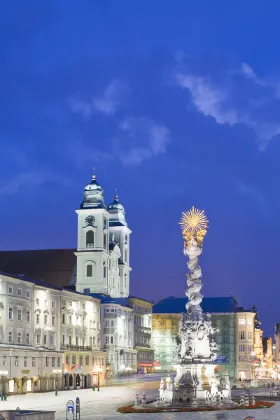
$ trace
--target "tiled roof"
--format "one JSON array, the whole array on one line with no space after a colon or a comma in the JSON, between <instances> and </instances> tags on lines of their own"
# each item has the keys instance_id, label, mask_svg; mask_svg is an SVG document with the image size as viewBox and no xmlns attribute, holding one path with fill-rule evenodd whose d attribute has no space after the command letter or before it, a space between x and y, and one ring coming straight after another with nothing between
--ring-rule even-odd
<instances>
[{"instance_id":1,"label":"tiled roof","mask_svg":"<svg viewBox=\"0 0 280 420\"><path fill-rule=\"evenodd\" d=\"M13 251L0 251L0 271L13 275L19 276L23 276L30 279L36 279L38 284L41 281L57 287L67 286L71 279L76 262L75 249L50 249L48 250L35 250Z\"/></svg>"},{"instance_id":2,"label":"tiled roof","mask_svg":"<svg viewBox=\"0 0 280 420\"><path fill-rule=\"evenodd\" d=\"M204 297L201 305L203 312L216 313L231 313L236 311L236 301L234 297L209 297L211 298ZM157 314L166 313L181 313L186 311L185 306L188 300L186 297L175 297L171 296L158 302L158 303L153 306L153 313Z\"/></svg>"}]
</instances>

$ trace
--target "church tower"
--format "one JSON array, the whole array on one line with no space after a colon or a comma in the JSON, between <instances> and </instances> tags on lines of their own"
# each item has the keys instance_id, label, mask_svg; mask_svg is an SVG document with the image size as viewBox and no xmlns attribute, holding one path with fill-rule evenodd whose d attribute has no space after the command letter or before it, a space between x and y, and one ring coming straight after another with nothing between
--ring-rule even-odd
<instances>
[{"instance_id":1,"label":"church tower","mask_svg":"<svg viewBox=\"0 0 280 420\"><path fill-rule=\"evenodd\" d=\"M129 276L131 271L130 262L130 238L131 230L128 228L125 216L125 210L122 204L119 203L118 195L115 195L112 203L108 205L109 219L110 251L111 257L110 259L109 280L110 295L113 297L129 297L130 281ZM118 252L119 254L118 260L119 282L116 290L116 287L113 268L114 252Z\"/></svg>"},{"instance_id":2,"label":"church tower","mask_svg":"<svg viewBox=\"0 0 280 420\"><path fill-rule=\"evenodd\" d=\"M77 258L77 270L76 291L84 293L85 289L89 289L91 293L101 293L108 294L108 274L109 252L109 213L104 202L104 192L102 187L96 180L96 175L94 174L90 183L84 188L84 198L79 210L75 210L78 216L78 238L77 251L75 254Z\"/></svg>"}]
</instances>

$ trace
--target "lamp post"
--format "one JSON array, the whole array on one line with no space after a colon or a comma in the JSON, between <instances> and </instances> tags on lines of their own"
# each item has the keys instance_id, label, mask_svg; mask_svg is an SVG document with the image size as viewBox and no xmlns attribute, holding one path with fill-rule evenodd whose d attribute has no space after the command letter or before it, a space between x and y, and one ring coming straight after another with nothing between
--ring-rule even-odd
<instances>
[{"instance_id":1,"label":"lamp post","mask_svg":"<svg viewBox=\"0 0 280 420\"><path fill-rule=\"evenodd\" d=\"M56 376L55 377L55 394L57 397L58 393L58 375L62 373L62 370L58 369L54 369L53 372Z\"/></svg>"},{"instance_id":2,"label":"lamp post","mask_svg":"<svg viewBox=\"0 0 280 420\"><path fill-rule=\"evenodd\" d=\"M97 369L98 379L97 390L100 391L100 374L102 371L102 369L99 365Z\"/></svg>"},{"instance_id":3,"label":"lamp post","mask_svg":"<svg viewBox=\"0 0 280 420\"><path fill-rule=\"evenodd\" d=\"M2 400L4 396L3 383L3 378L7 376L8 375L8 371L0 371L1 381L1 396Z\"/></svg>"}]
</instances>

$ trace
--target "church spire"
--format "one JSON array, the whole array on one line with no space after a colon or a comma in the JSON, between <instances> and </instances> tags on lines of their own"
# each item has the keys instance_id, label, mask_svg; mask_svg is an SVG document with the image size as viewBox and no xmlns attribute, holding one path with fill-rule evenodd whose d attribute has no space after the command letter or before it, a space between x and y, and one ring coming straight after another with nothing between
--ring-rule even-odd
<instances>
[{"instance_id":1,"label":"church spire","mask_svg":"<svg viewBox=\"0 0 280 420\"><path fill-rule=\"evenodd\" d=\"M93 170L92 179L94 182L96 179L96 168L97 167L93 166Z\"/></svg>"}]
</instances>

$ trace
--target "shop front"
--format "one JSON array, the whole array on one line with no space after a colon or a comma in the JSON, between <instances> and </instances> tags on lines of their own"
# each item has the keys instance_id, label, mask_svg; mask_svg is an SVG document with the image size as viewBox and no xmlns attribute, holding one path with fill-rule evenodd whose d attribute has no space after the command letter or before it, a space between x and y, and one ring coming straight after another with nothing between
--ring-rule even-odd
<instances>
[{"instance_id":1,"label":"shop front","mask_svg":"<svg viewBox=\"0 0 280 420\"><path fill-rule=\"evenodd\" d=\"M139 363L138 366L138 373L141 374L145 374L152 373L153 371L153 364L151 363Z\"/></svg>"}]
</instances>

